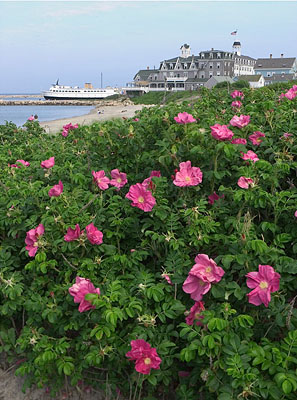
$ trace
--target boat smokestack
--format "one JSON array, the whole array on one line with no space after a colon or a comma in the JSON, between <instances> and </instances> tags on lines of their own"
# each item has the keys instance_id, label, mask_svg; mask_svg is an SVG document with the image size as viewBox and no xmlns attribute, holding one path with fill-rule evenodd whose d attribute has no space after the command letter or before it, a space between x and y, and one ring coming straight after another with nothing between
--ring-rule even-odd
<instances>
[{"instance_id":1,"label":"boat smokestack","mask_svg":"<svg viewBox=\"0 0 297 400\"><path fill-rule=\"evenodd\" d=\"M93 87L91 83L85 83L84 86L85 89L92 89Z\"/></svg>"}]
</instances>

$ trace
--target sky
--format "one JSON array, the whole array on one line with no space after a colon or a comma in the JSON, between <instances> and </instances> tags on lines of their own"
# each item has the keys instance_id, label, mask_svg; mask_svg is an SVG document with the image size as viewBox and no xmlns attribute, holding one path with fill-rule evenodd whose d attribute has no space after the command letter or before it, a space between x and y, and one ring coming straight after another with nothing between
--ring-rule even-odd
<instances>
[{"instance_id":1,"label":"sky","mask_svg":"<svg viewBox=\"0 0 297 400\"><path fill-rule=\"evenodd\" d=\"M159 68L160 61L180 55L180 46L185 43L190 44L192 53L196 55L201 51L213 48L221 50L231 51L234 37L229 34L237 28L242 47L242 54L256 58L269 57L270 52L277 58L282 53L287 57L297 57L297 1L114 1L0 1L0 93L38 93L47 89L59 78L61 84L82 86L86 82L92 82L94 87L100 87L102 73L104 87L108 85L121 87L132 81L139 69Z\"/></svg>"}]
</instances>

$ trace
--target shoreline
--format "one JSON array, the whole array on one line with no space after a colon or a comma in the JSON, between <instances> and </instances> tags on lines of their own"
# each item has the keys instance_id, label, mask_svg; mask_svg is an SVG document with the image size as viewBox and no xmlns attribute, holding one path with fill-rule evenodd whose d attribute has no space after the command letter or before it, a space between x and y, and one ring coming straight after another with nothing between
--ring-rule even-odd
<instances>
[{"instance_id":1,"label":"shoreline","mask_svg":"<svg viewBox=\"0 0 297 400\"><path fill-rule=\"evenodd\" d=\"M141 111L143 107L151 107L151 105L148 106L144 105L109 105L105 104L98 107L98 105L86 114L80 116L76 116L49 121L40 122L40 126L45 129L46 133L53 134L57 133L63 129L63 125L70 123L75 124L77 123L82 126L91 124L95 122L101 122L107 120L124 117L129 118L133 117L137 111Z\"/></svg>"}]
</instances>

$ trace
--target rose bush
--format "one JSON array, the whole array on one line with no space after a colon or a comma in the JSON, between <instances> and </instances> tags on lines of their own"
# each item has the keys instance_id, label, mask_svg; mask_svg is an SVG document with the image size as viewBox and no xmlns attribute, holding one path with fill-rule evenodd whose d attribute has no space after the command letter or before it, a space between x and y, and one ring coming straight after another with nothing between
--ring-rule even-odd
<instances>
[{"instance_id":1,"label":"rose bush","mask_svg":"<svg viewBox=\"0 0 297 400\"><path fill-rule=\"evenodd\" d=\"M28 121L20 129L11 123L1 126L0 227L0 350L6 354L9 363L18 365L16 373L26 377L24 388L36 384L40 387L49 387L53 396L65 382L77 387L81 381L93 387L101 387L116 398L119 389L127 398L137 385L143 399L158 399L161 391L165 398L223 400L251 398L296 400L297 380L297 296L297 224L296 213L297 97L279 99L280 90L266 87L258 90L243 90L239 115L250 116L248 125L233 126L231 134L225 135L229 122L234 116L233 98L227 92L202 90L200 98L193 104L173 104L141 110L135 119L116 120L68 130L67 135L47 136L40 127L38 121ZM191 115L197 122L177 123L175 119L181 113ZM257 132L266 133L254 145L249 138ZM25 160L30 165L11 168L15 160ZM224 127L224 137L219 131L214 135L211 127ZM132 345L146 342L139 354ZM59 195L48 195L61 182Z\"/></svg>"}]
</instances>

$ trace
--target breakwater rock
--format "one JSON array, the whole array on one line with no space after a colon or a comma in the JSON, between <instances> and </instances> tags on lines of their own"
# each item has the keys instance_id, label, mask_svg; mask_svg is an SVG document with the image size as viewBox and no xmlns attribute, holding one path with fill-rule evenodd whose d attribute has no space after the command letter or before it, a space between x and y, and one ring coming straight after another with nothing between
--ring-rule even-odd
<instances>
[{"instance_id":1,"label":"breakwater rock","mask_svg":"<svg viewBox=\"0 0 297 400\"><path fill-rule=\"evenodd\" d=\"M58 105L69 106L73 105L76 106L89 106L102 107L124 105L122 106L134 105L129 99L111 100L8 100L0 99L0 106L18 106L22 105L26 106L27 105L31 106L33 105L40 106L38 105L47 106L60 106Z\"/></svg>"}]
</instances>

